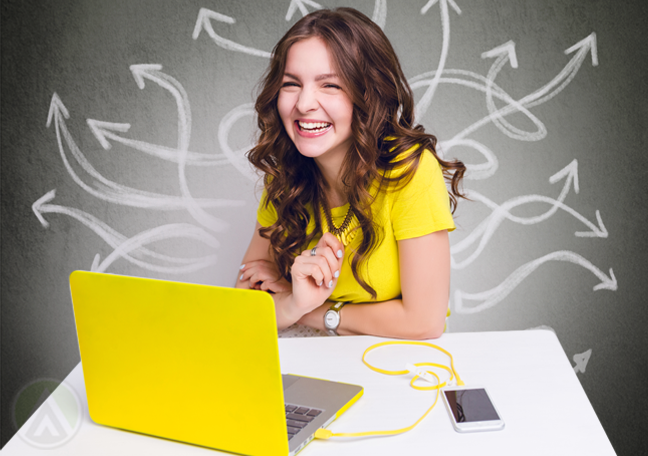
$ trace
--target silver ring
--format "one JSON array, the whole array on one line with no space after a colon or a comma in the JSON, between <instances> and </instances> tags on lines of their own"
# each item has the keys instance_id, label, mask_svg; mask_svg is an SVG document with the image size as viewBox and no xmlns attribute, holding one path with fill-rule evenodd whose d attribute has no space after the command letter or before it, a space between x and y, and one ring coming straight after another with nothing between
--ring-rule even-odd
<instances>
[{"instance_id":1,"label":"silver ring","mask_svg":"<svg viewBox=\"0 0 648 456\"><path fill-rule=\"evenodd\" d=\"M316 256L316 251L317 247L315 247L311 249L311 256Z\"/></svg>"}]
</instances>

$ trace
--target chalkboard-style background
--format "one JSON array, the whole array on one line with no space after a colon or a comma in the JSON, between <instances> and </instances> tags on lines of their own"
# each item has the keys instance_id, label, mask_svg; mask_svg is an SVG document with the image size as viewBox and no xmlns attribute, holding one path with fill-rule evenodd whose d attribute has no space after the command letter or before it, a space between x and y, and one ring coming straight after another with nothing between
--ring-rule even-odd
<instances>
[{"instance_id":1,"label":"chalkboard-style background","mask_svg":"<svg viewBox=\"0 0 648 456\"><path fill-rule=\"evenodd\" d=\"M79 359L67 278L72 270L81 269L230 286L253 229L258 195L256 180L243 155L256 136L250 103L274 42L315 2L291 0L137 0L2 1L2 82L1 229L2 445L15 433L14 404L21 389L39 379L63 380ZM323 7L352 6L373 17L391 39L418 100L418 120L439 137L442 153L463 159L471 167L465 186L473 201L461 203L456 219L458 228L451 236L453 260L450 331L527 329L546 325L555 331L618 454L639 454L644 447L647 360L646 261L647 147L645 22L648 14L644 1L512 0L358 0L345 2L317 0Z\"/></svg>"}]
</instances>

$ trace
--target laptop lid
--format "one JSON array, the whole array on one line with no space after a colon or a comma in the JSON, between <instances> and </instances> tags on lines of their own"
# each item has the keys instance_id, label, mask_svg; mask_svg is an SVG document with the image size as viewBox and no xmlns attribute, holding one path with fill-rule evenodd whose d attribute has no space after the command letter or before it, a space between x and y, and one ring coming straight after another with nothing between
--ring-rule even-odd
<instances>
[{"instance_id":1,"label":"laptop lid","mask_svg":"<svg viewBox=\"0 0 648 456\"><path fill-rule=\"evenodd\" d=\"M236 453L260 455L287 455L288 446L274 304L270 295L262 291L234 289L81 271L74 271L69 278L90 415L95 423Z\"/></svg>"}]
</instances>

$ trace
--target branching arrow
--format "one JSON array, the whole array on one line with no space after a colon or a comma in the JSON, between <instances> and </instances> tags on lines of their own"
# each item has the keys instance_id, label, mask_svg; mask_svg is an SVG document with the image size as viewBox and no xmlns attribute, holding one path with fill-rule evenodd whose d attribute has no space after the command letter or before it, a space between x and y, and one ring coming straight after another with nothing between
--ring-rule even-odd
<instances>
[{"instance_id":1,"label":"branching arrow","mask_svg":"<svg viewBox=\"0 0 648 456\"><path fill-rule=\"evenodd\" d=\"M180 82L165 73L161 72L162 66L158 65L146 64L142 65L132 65L130 68L141 90L145 87L144 79L150 79L172 94L176 102L178 114L178 148L179 152L178 159L178 174L180 189L188 211L194 219L204 226L214 231L221 231L227 228L226 223L203 210L193 198L189 189L185 171L187 154L189 146L191 129L191 112L187 94Z\"/></svg>"},{"instance_id":2,"label":"branching arrow","mask_svg":"<svg viewBox=\"0 0 648 456\"><path fill-rule=\"evenodd\" d=\"M74 182L87 192L102 200L121 205L161 210L178 210L186 208L185 200L177 196L164 195L140 190L118 184L107 179L94 168L79 149L66 126L65 119L69 117L69 113L56 93L53 93L47 124L48 128L53 122L56 132L58 147L63 163ZM84 182L76 173L69 162L65 150L64 142L75 159L88 174L96 180L95 184L98 189L93 188ZM246 203L243 201L202 199L195 202L202 207L242 206Z\"/></svg>"},{"instance_id":3,"label":"branching arrow","mask_svg":"<svg viewBox=\"0 0 648 456\"><path fill-rule=\"evenodd\" d=\"M618 287L616 279L611 268L609 271L609 276L604 273L585 258L571 251L557 251L544 256L528 263L520 267L495 288L479 293L468 293L458 290L455 292L454 309L457 313L468 314L478 313L493 307L504 299L527 277L540 266L550 261L559 261L570 262L581 266L591 271L591 272L602 281L592 288L594 291L605 289L616 291ZM478 302L477 305L468 307L463 303L466 301L471 301Z\"/></svg>"},{"instance_id":4,"label":"branching arrow","mask_svg":"<svg viewBox=\"0 0 648 456\"><path fill-rule=\"evenodd\" d=\"M442 36L442 47L441 54L436 72L434 78L425 93L416 105L415 116L419 120L426 112L430 105L444 68L448 53L450 41L450 19L449 15L448 4L460 15L461 11L454 0L430 0L421 10L421 14L425 14L435 3L439 2L441 14Z\"/></svg>"},{"instance_id":5,"label":"branching arrow","mask_svg":"<svg viewBox=\"0 0 648 456\"><path fill-rule=\"evenodd\" d=\"M589 52L592 54L592 63L595 67L598 63L596 44L596 35L593 33L565 51L567 53L577 52L567 64L560 73L544 86L519 100L515 105L510 104L499 109L496 114L500 117L503 117L518 111L517 105L528 108L536 106L549 100L559 93L572 81ZM489 115L476 122L459 133L453 139L463 138L490 122L493 114L492 112Z\"/></svg>"},{"instance_id":6,"label":"branching arrow","mask_svg":"<svg viewBox=\"0 0 648 456\"><path fill-rule=\"evenodd\" d=\"M110 139L131 148L163 160L171 162L178 163L180 158L180 150L158 145L151 144L146 142L125 138L116 134L116 132L126 133L130 128L130 124L106 122L92 119L87 119L86 121L92 132L105 150L111 149L112 145L109 140ZM199 167L224 165L230 162L224 154L209 154L194 152L186 152L186 164Z\"/></svg>"},{"instance_id":7,"label":"branching arrow","mask_svg":"<svg viewBox=\"0 0 648 456\"><path fill-rule=\"evenodd\" d=\"M93 261L92 271L105 272L110 265L119 258L123 258L130 262L150 271L174 274L182 274L194 272L217 263L217 255L212 255L196 258L191 262L182 266L161 266L138 260L129 255L130 252L139 250L145 245L167 239L178 238L192 238L203 242L212 247L216 248L220 245L217 240L200 228L190 224L181 223L164 225L142 232L123 242L109 255L100 263L98 254Z\"/></svg>"},{"instance_id":8,"label":"branching arrow","mask_svg":"<svg viewBox=\"0 0 648 456\"><path fill-rule=\"evenodd\" d=\"M286 22L287 21L291 20L293 16L298 8L304 17L309 13L306 7L308 5L318 10L323 8L322 6L315 2L311 0L291 0L291 2L285 18Z\"/></svg>"},{"instance_id":9,"label":"branching arrow","mask_svg":"<svg viewBox=\"0 0 648 456\"><path fill-rule=\"evenodd\" d=\"M541 130L546 131L544 124L527 109L514 99L493 81L483 76L471 71L455 69L444 69L442 73L442 77L438 78L438 84L452 84L467 87L484 93L489 97L494 97L499 99L510 105L517 107L524 114ZM423 87L430 88L437 77L437 71L430 71L425 73L418 75L410 79L410 87L414 90ZM500 111L490 112L489 116L498 118L502 118ZM452 137L452 141L463 139L466 135Z\"/></svg>"},{"instance_id":10,"label":"branching arrow","mask_svg":"<svg viewBox=\"0 0 648 456\"><path fill-rule=\"evenodd\" d=\"M546 137L546 126L526 108L518 102L510 97L507 97L508 104L515 107L518 111L524 113L537 127L537 132L528 132L517 128L500 115L493 99L493 83L502 68L509 62L514 69L518 67L514 41L508 41L508 42L482 54L482 58L488 58L497 57L495 61L488 72L487 81L488 81L486 95L487 107L490 114L491 120L504 134L514 139L526 141L536 141Z\"/></svg>"},{"instance_id":11,"label":"branching arrow","mask_svg":"<svg viewBox=\"0 0 648 456\"><path fill-rule=\"evenodd\" d=\"M158 64L138 64L136 65L131 65L130 69L137 84L142 91L145 87L145 79L150 80L169 92L175 98L178 115L178 150L188 150L190 134L191 134L191 113L188 96L181 84L174 78L162 72L162 66Z\"/></svg>"},{"instance_id":12,"label":"branching arrow","mask_svg":"<svg viewBox=\"0 0 648 456\"><path fill-rule=\"evenodd\" d=\"M565 183L559 197L555 199L539 195L526 195L513 198L500 205L494 202L477 192L473 191L467 191L467 197L475 201L480 201L494 211L483 221L464 239L451 247L452 259L452 269L462 269L473 263L483 251L497 229L505 219L524 225L529 225L539 223L549 218L560 209L570 214L587 226L590 231L580 232L574 234L579 237L597 237L606 238L608 233L601 219L600 212L596 211L597 224L593 223L570 207L563 203L572 185L577 194L579 190L577 166L577 161L573 160L570 164L549 178L550 182L554 183L564 178ZM532 203L544 203L550 206L548 210L536 216L530 217L519 217L510 213L513 209L522 205ZM473 251L471 255L462 261L457 261L454 256L466 250L479 240L479 246Z\"/></svg>"},{"instance_id":13,"label":"branching arrow","mask_svg":"<svg viewBox=\"0 0 648 456\"><path fill-rule=\"evenodd\" d=\"M271 53L243 45L222 37L214 32L212 25L211 20L232 24L236 22L234 18L213 11L206 8L201 8L199 12L196 24L192 36L195 41L199 37L201 30L204 29L217 45L225 49L261 57L270 58Z\"/></svg>"},{"instance_id":14,"label":"branching arrow","mask_svg":"<svg viewBox=\"0 0 648 456\"><path fill-rule=\"evenodd\" d=\"M78 209L57 205L51 203L57 193L52 189L32 204L32 210L45 229L49 227L49 223L42 214L55 213L66 215L75 219L93 231L115 250L127 241L127 237L121 234L96 217ZM205 258L180 258L161 254L143 247L136 249L130 249L123 257L136 264L144 264L143 262L137 263L138 259L147 258L154 259L159 261L184 265L190 267L197 263L204 262ZM176 237L185 237L194 238L214 248L219 246L218 241L203 230L202 233L196 233L196 227L189 225L190 228L184 227L180 230L175 231Z\"/></svg>"}]
</instances>

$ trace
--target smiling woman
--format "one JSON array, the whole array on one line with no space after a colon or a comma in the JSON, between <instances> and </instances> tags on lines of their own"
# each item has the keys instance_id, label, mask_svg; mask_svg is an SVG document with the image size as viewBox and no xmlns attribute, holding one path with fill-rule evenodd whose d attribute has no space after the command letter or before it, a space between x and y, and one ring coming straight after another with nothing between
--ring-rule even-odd
<instances>
[{"instance_id":1,"label":"smiling woman","mask_svg":"<svg viewBox=\"0 0 648 456\"><path fill-rule=\"evenodd\" d=\"M324 42L317 36L295 43L288 52L282 86L277 101L277 107L286 132L299 152L304 156L316 159L318 166L335 174L341 169L341 164L352 143L352 134L351 125L353 114L353 105L339 78L334 71L333 62L329 60L328 50Z\"/></svg>"},{"instance_id":2,"label":"smiling woman","mask_svg":"<svg viewBox=\"0 0 648 456\"><path fill-rule=\"evenodd\" d=\"M279 330L298 324L333 334L365 334L420 339L437 337L443 332L448 304L450 265L448 231L455 229L451 211L455 208L465 167L461 162L440 160L435 151L436 138L414 123L414 99L392 47L380 28L364 15L350 8L316 11L297 22L277 44L255 106L261 135L256 146L249 153L249 161L264 173L264 191L257 215L257 226L243 261L237 287L262 289L273 294Z\"/></svg>"}]
</instances>

